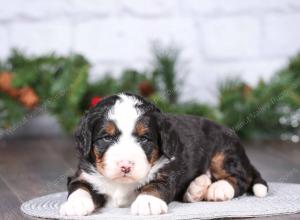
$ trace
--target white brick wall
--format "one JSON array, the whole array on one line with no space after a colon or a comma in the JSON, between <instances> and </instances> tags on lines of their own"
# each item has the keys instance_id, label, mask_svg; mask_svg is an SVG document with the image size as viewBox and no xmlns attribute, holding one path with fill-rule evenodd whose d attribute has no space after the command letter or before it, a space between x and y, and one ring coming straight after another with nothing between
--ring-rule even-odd
<instances>
[{"instance_id":1,"label":"white brick wall","mask_svg":"<svg viewBox=\"0 0 300 220\"><path fill-rule=\"evenodd\" d=\"M1 24L0 29L0 59L7 57L9 54L9 40L7 28L4 24L3 27Z\"/></svg>"},{"instance_id":2,"label":"white brick wall","mask_svg":"<svg viewBox=\"0 0 300 220\"><path fill-rule=\"evenodd\" d=\"M72 39L72 28L69 21L64 20L60 19L59 21L48 21L22 22L23 21L13 23L10 27L11 45L12 46L34 54L46 53L50 51L54 51L60 54L66 54L71 52L72 44L71 37Z\"/></svg>"},{"instance_id":3,"label":"white brick wall","mask_svg":"<svg viewBox=\"0 0 300 220\"><path fill-rule=\"evenodd\" d=\"M10 48L18 48L23 49L30 54L39 54L54 51L60 54L67 54L71 52L79 52L84 54L93 64L91 79L99 78L105 71L113 71L117 76L124 67L135 67L143 70L151 65L151 43L160 42L166 45L178 45L182 50L182 74L185 80L182 99L195 99L215 103L217 95L216 84L229 76L239 75L250 83L255 84L261 77L267 79L288 61L288 59L300 50L300 0L147 0L52 0L48 1L38 0L0 0L0 58L7 57Z\"/></svg>"}]
</instances>

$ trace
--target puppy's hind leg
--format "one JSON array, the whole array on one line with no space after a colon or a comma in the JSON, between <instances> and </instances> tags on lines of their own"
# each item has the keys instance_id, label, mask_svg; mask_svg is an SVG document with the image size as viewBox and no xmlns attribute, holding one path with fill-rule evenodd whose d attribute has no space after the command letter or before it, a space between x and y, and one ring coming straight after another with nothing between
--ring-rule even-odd
<instances>
[{"instance_id":1,"label":"puppy's hind leg","mask_svg":"<svg viewBox=\"0 0 300 220\"><path fill-rule=\"evenodd\" d=\"M222 201L229 200L233 198L241 195L248 191L251 186L252 178L251 169L251 165L242 147L228 147L227 149L223 149L215 153L211 159L210 170L212 176L213 182L208 188L207 193L206 200L211 201Z\"/></svg>"},{"instance_id":2,"label":"puppy's hind leg","mask_svg":"<svg viewBox=\"0 0 300 220\"><path fill-rule=\"evenodd\" d=\"M192 181L186 191L184 195L183 200L184 202L188 202L193 203L191 202L196 202L204 200L209 186L212 183L210 178L210 174L204 174L200 176L199 176Z\"/></svg>"}]
</instances>

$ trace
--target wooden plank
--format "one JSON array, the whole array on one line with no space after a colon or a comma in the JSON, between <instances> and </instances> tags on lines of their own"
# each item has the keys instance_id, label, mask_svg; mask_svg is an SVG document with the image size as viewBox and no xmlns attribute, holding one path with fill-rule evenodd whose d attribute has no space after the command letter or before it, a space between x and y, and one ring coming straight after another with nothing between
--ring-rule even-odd
<instances>
[{"instance_id":1,"label":"wooden plank","mask_svg":"<svg viewBox=\"0 0 300 220\"><path fill-rule=\"evenodd\" d=\"M19 140L10 140L5 145L1 145L0 165L0 219L30 219L26 216L23 216L19 210L20 202L39 196L55 192L66 190L66 177L74 172L77 165L77 160L75 156L75 150L72 138L49 138L51 139ZM300 183L300 163L299 159L300 153L300 148L295 145L284 145L281 143L247 143L246 148L247 152L252 162L261 172L266 179L270 181L293 182ZM293 220L300 219L300 213L293 215L288 215L258 218L258 220L277 220L281 219L286 220ZM248 218L249 220L254 218Z\"/></svg>"},{"instance_id":2,"label":"wooden plank","mask_svg":"<svg viewBox=\"0 0 300 220\"><path fill-rule=\"evenodd\" d=\"M60 151L56 152L52 150L51 142L44 140L37 140L31 141L26 140L22 141L11 141L8 146L2 149L0 160L1 165L0 168L0 175L5 178L6 181L14 190L18 194L22 200L27 200L39 196L55 192L66 190L66 182L67 176L72 174L74 170L69 164L64 161Z\"/></svg>"},{"instance_id":3,"label":"wooden plank","mask_svg":"<svg viewBox=\"0 0 300 220\"><path fill-rule=\"evenodd\" d=\"M19 200L17 195L13 192L11 190L7 184L3 181L1 177L0 178L0 201L1 199L0 206L0 219L3 220L11 220L30 219L21 213L20 208L21 201Z\"/></svg>"},{"instance_id":4,"label":"wooden plank","mask_svg":"<svg viewBox=\"0 0 300 220\"><path fill-rule=\"evenodd\" d=\"M268 181L279 182L283 182L300 183L300 163L288 159L292 157L288 155L291 153L290 146L286 146L281 145L280 148L277 144L259 143L248 143L245 148L250 159L253 164L262 174L264 178ZM300 155L300 148L293 147L293 151L295 155Z\"/></svg>"}]
</instances>

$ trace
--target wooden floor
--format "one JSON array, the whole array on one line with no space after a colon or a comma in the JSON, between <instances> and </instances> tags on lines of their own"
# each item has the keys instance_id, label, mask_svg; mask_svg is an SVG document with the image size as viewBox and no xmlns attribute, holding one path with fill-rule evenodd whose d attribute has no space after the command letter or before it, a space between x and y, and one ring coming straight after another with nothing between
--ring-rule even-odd
<instances>
[{"instance_id":1,"label":"wooden floor","mask_svg":"<svg viewBox=\"0 0 300 220\"><path fill-rule=\"evenodd\" d=\"M73 141L68 138L53 138L51 139L29 139L1 141L0 144L0 220L23 219L33 219L22 214L19 209L21 203L35 197L55 192L66 190L66 177L72 173L76 167L76 161ZM275 143L250 143L246 144L246 149L250 158L255 165L262 173L265 178L269 181L300 183L300 148L299 144ZM287 219L300 219L300 214L295 215L291 215L263 218L258 219L268 219L272 220Z\"/></svg>"}]
</instances>

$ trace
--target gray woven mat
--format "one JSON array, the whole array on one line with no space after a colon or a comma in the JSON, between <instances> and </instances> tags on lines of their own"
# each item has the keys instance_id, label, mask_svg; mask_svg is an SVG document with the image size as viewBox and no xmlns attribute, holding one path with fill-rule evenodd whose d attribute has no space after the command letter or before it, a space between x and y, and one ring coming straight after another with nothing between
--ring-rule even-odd
<instances>
[{"instance_id":1,"label":"gray woven mat","mask_svg":"<svg viewBox=\"0 0 300 220\"><path fill-rule=\"evenodd\" d=\"M126 220L131 219L200 219L209 219L231 217L249 217L268 216L284 214L292 214L300 212L300 184L269 183L270 189L268 196L264 198L259 198L252 196L245 196L224 202L209 202L187 203L172 202L169 206L169 213L164 215L147 217L130 215L129 208L125 208L103 209L92 215L81 217L63 217L59 216L59 207L66 199L66 192L53 194L33 199L22 204L21 209L23 213L31 216L56 219L76 219L90 220L95 219L99 220L118 219Z\"/></svg>"}]
</instances>

